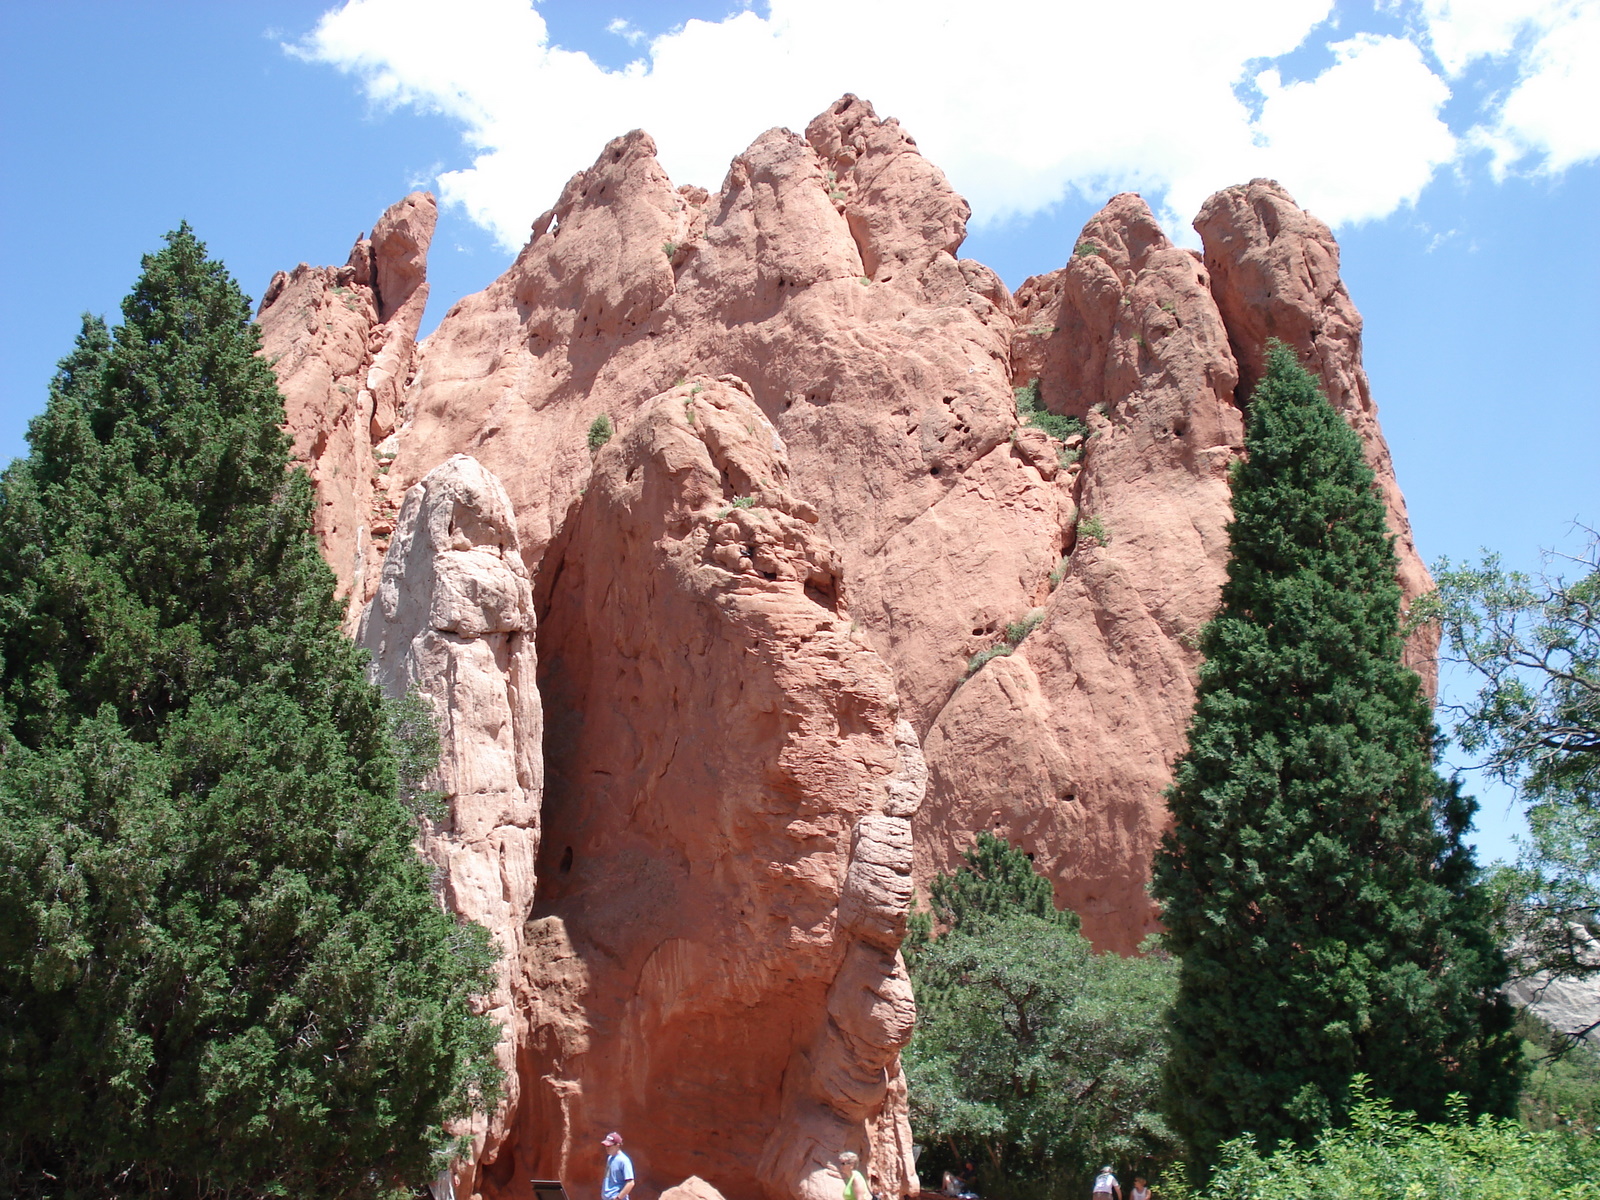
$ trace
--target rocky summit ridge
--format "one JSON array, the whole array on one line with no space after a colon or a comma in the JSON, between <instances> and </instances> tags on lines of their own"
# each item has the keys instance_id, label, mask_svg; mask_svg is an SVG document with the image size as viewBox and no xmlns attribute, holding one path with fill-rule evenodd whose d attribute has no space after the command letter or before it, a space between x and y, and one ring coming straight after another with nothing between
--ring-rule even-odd
<instances>
[{"instance_id":1,"label":"rocky summit ridge","mask_svg":"<svg viewBox=\"0 0 1600 1200\"><path fill-rule=\"evenodd\" d=\"M637 1193L832 1198L834 1153L856 1148L880 1194L915 1190L900 1052L916 1014L899 948L914 894L987 829L1024 846L1099 948L1130 954L1157 924L1145 885L1197 680L1196 634L1215 608L1225 565L1229 465L1242 449L1242 407L1272 337L1294 348L1362 439L1386 502L1408 600L1428 589L1361 362L1360 328L1329 229L1266 179L1217 192L1196 218L1203 254L1174 246L1137 195L1117 195L1086 226L1069 263L1010 292L989 268L958 255L970 209L899 124L846 95L798 134L775 128L734 159L719 192L672 185L643 131L618 137L568 183L509 269L418 342L435 200L416 192L390 208L341 268L298 267L271 280L258 319L287 401L288 429L318 492L316 529L379 681L393 693L416 686L439 717L449 817L422 833L444 903L493 931L502 954L495 989L482 1003L501 1020L508 1091L456 1170L459 1195L527 1197L537 1176L595 1185L601 1133L622 1127L642 1172ZM1029 416L1039 410L1080 423L1057 438ZM1427 685L1432 648L1419 633L1409 650Z\"/></svg>"}]
</instances>

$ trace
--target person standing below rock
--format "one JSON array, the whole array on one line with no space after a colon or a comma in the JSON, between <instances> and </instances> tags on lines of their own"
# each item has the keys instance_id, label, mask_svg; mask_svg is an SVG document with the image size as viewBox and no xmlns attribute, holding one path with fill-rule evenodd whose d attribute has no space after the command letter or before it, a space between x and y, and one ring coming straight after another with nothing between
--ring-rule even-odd
<instances>
[{"instance_id":1,"label":"person standing below rock","mask_svg":"<svg viewBox=\"0 0 1600 1200\"><path fill-rule=\"evenodd\" d=\"M838 1157L841 1174L845 1180L842 1195L844 1200L873 1200L867 1182L858 1169L859 1157L856 1153L849 1151L842 1151Z\"/></svg>"},{"instance_id":2,"label":"person standing below rock","mask_svg":"<svg viewBox=\"0 0 1600 1200\"><path fill-rule=\"evenodd\" d=\"M1151 1200L1151 1192L1146 1177L1136 1174L1130 1196L1130 1200Z\"/></svg>"},{"instance_id":3,"label":"person standing below rock","mask_svg":"<svg viewBox=\"0 0 1600 1200\"><path fill-rule=\"evenodd\" d=\"M1101 1197L1115 1197L1115 1200L1122 1200L1122 1189L1109 1164L1102 1167L1094 1182L1093 1189L1093 1197L1097 1200Z\"/></svg>"},{"instance_id":4,"label":"person standing below rock","mask_svg":"<svg viewBox=\"0 0 1600 1200\"><path fill-rule=\"evenodd\" d=\"M630 1195L635 1183L635 1172L630 1158L621 1148L623 1139L619 1133L614 1131L607 1134L601 1143L608 1153L607 1164L602 1189L603 1200L620 1200Z\"/></svg>"}]
</instances>

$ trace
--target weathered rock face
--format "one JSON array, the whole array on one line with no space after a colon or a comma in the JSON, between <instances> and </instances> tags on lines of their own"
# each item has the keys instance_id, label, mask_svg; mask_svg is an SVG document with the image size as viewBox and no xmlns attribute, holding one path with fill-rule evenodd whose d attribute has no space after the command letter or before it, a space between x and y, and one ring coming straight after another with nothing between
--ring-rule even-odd
<instances>
[{"instance_id":1,"label":"weathered rock face","mask_svg":"<svg viewBox=\"0 0 1600 1200\"><path fill-rule=\"evenodd\" d=\"M409 381L416 338L427 297L424 262L438 216L434 197L418 192L404 198L384 212L370 238L359 238L343 268L300 266L275 276L264 293L258 316L264 353L274 364L284 398L295 458L309 469L317 496L315 528L343 595L351 598L349 626L353 630L362 606L377 587L377 574L396 516L399 481L386 478L404 388Z\"/></svg>"},{"instance_id":2,"label":"weathered rock face","mask_svg":"<svg viewBox=\"0 0 1600 1200\"><path fill-rule=\"evenodd\" d=\"M900 127L847 96L798 134L773 129L735 159L719 193L672 186L641 131L617 139L569 183L504 276L455 305L430 338L414 347L432 199L408 197L338 272L301 267L269 288L261 322L290 399L290 427L320 489L319 533L354 606L389 613L375 565L403 491L464 452L505 484L490 524L504 571L518 555L537 598L550 779L536 882L519 864L485 919L519 959L505 980L518 1098L485 1134L471 1186L484 1196L522 1195L534 1174L593 1182L606 1129L622 1127L651 1191L692 1174L731 1195L836 1195L825 1162L845 1144L865 1151L885 1193L911 1180L898 1053L912 1010L895 957L909 884L953 867L979 828L1024 844L1100 948L1131 952L1156 923L1145 886L1195 689L1197 631L1214 610L1226 560L1227 468L1242 446L1242 404L1272 335L1296 347L1362 436L1390 507L1408 596L1426 586L1360 363L1359 329L1326 228L1264 181L1213 196L1199 219L1205 256L1173 247L1137 196L1117 196L1089 224L1070 263L1011 294L986 267L957 257L969 210ZM470 667L455 639L529 637L533 621L468 635L413 614L385 653L442 697L478 670L510 708L538 700L506 653ZM1034 385L1045 408L1084 420L1088 436L1062 443L1019 421L1013 389ZM966 677L969 659L1030 613L1037 624L1019 646ZM602 412L621 432L595 456L585 434ZM418 597L442 588L420 567L395 567ZM477 603L464 584L443 606Z\"/></svg>"},{"instance_id":3,"label":"weathered rock face","mask_svg":"<svg viewBox=\"0 0 1600 1200\"><path fill-rule=\"evenodd\" d=\"M781 438L735 377L695 377L647 404L598 455L586 493L546 558L541 634L550 775L539 873L538 928L524 959L528 986L550 1028L521 1064L527 1097L515 1158L488 1166L489 1177L505 1188L535 1174L598 1187L600 1131L622 1129L648 1191L696 1174L726 1194L833 1198L839 1184L827 1164L841 1147L860 1151L891 1195L914 1183L904 1104L885 1106L915 1014L899 950L911 894L911 821L922 794L916 737L900 721L891 673L841 613L840 560L815 527L815 512L794 494Z\"/></svg>"},{"instance_id":4,"label":"weathered rock face","mask_svg":"<svg viewBox=\"0 0 1600 1200\"><path fill-rule=\"evenodd\" d=\"M1538 972L1517 980L1506 990L1512 1001L1520 1007L1527 1007L1555 1032L1600 1048L1600 975L1554 976L1547 972ZM1575 922L1568 927L1578 961L1592 968L1600 968L1600 941Z\"/></svg>"},{"instance_id":5,"label":"weathered rock face","mask_svg":"<svg viewBox=\"0 0 1600 1200\"><path fill-rule=\"evenodd\" d=\"M1058 569L1059 584L1044 601L1042 621L1013 654L992 660L961 686L939 715L925 741L934 783L918 839L919 878L952 866L953 854L975 830L986 828L1020 843L1056 882L1058 900L1077 910L1096 945L1128 953L1156 926L1154 906L1145 892L1149 860L1167 820L1161 794L1184 739L1198 663L1194 638L1214 609L1226 562L1227 467L1242 444L1242 421L1233 399L1237 373L1204 267L1189 253L1171 245L1140 198L1123 194L1091 220L1068 267L1026 283L1018 293L1019 328L1013 351L1017 379L1037 382L1043 404L1089 423L1075 485L1082 525Z\"/></svg>"},{"instance_id":6,"label":"weathered rock face","mask_svg":"<svg viewBox=\"0 0 1600 1200\"><path fill-rule=\"evenodd\" d=\"M591 168L574 177L513 266L487 290L460 302L420 350L417 379L408 395L415 422L400 438L395 474L414 479L453 452L470 452L508 483L530 567L537 563L591 470L584 432L601 411L624 424L650 398L695 371L740 375L786 442L802 493L817 507L850 581L853 610L893 668L909 718L925 729L990 631L1030 606L1069 534L1067 497L1009 441L1015 418L1008 357L1010 297L990 270L954 257L968 208L894 121L878 121L867 104L848 97L812 123L805 139L783 130L769 131L735 161L719 195L672 187L642 132L614 140Z\"/></svg>"},{"instance_id":7,"label":"weathered rock face","mask_svg":"<svg viewBox=\"0 0 1600 1200\"><path fill-rule=\"evenodd\" d=\"M529 578L520 556L510 504L499 482L470 457L457 455L434 469L406 494L375 598L362 617L358 638L372 653L375 680L393 697L414 688L426 699L438 722L442 751L436 784L448 803L448 816L440 822L424 821L420 850L435 867L442 903L490 930L500 951L495 985L482 1004L505 1027L498 1052L508 1077L501 1111L472 1128L478 1161L498 1155L520 1100L521 1082L515 1068L519 1052L530 1041L526 979L520 969L534 888L543 782L543 715L537 691L534 616Z\"/></svg>"}]
</instances>

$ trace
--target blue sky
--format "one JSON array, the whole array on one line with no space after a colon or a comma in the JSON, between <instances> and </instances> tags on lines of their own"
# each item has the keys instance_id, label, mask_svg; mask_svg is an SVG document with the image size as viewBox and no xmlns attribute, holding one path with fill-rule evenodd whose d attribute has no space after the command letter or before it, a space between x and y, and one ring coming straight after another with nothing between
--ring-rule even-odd
<instances>
[{"instance_id":1,"label":"blue sky","mask_svg":"<svg viewBox=\"0 0 1600 1200\"><path fill-rule=\"evenodd\" d=\"M14 456L84 310L111 315L161 234L186 218L254 296L279 267L339 261L386 205L416 185L441 190L447 202L431 259L431 328L456 297L481 288L503 269L527 224L610 136L640 124L656 135L673 178L716 188L727 160L769 125L800 126L840 92L851 89L900 118L975 205L966 253L995 267L1011 286L1063 263L1084 220L1117 189L1142 190L1179 238L1205 193L1256 173L1273 175L1338 231L1347 285L1366 319L1366 362L1424 557L1464 559L1492 547L1518 566L1537 567L1539 547L1574 544L1573 519L1600 522L1600 391L1595 368L1600 267L1600 8L1590 0L1215 0L1150 0L1132 25L1080 0L997 3L776 0L770 5L499 0L230 3L66 1L0 4L0 226L6 286L0 290L0 462ZM1483 790L1483 854L1507 852L1507 796Z\"/></svg>"}]
</instances>

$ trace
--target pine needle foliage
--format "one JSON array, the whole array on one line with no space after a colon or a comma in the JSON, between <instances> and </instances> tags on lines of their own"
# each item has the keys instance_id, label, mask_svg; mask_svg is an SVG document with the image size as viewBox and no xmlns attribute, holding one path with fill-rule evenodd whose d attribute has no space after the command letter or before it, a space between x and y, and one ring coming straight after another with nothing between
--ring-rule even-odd
<instances>
[{"instance_id":1,"label":"pine needle foliage","mask_svg":"<svg viewBox=\"0 0 1600 1200\"><path fill-rule=\"evenodd\" d=\"M1398 564L1361 444L1287 348L1275 343L1250 406L1246 457L1235 466L1229 566L1220 611L1201 634L1204 665L1188 738L1168 799L1175 822L1154 863L1154 892L1162 904L1169 949L1181 959L1179 991L1171 1017L1165 1112L1204 1172L1227 1140L1249 1132L1267 1147L1283 1139L1303 1145L1347 1115L1352 1080L1364 1072L1377 1094L1430 1121L1443 1117L1447 1096L1459 1091L1473 1112L1508 1113L1515 1102L1519 1070L1509 1008L1497 992L1507 970L1490 934L1487 907L1464 839L1475 805L1431 766L1435 733L1418 677L1400 665Z\"/></svg>"},{"instance_id":2,"label":"pine needle foliage","mask_svg":"<svg viewBox=\"0 0 1600 1200\"><path fill-rule=\"evenodd\" d=\"M487 936L440 910L412 844L430 738L406 706L391 710L365 679L363 654L341 635L332 579L311 536L312 493L305 473L290 470L282 404L241 291L185 225L147 258L115 332L88 318L29 433L31 452L0 476L0 1193L57 1197L386 1196L431 1177L448 1142L444 1124L493 1099L495 1026L468 1006L489 984Z\"/></svg>"}]
</instances>

